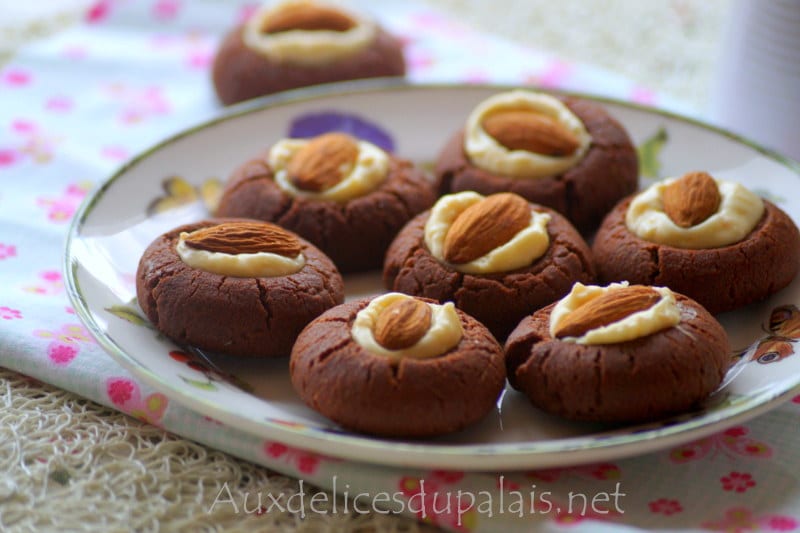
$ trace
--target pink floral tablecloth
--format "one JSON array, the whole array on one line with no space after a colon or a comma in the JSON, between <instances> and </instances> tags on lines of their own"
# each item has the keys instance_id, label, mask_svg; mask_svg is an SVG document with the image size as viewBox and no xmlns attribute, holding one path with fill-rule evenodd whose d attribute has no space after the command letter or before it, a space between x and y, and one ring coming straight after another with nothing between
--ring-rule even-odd
<instances>
[{"instance_id":1,"label":"pink floral tablecloth","mask_svg":"<svg viewBox=\"0 0 800 533\"><path fill-rule=\"evenodd\" d=\"M742 426L678 448L616 462L543 471L496 474L393 469L333 460L274 442L260 440L231 429L221 432L218 423L172 402L168 396L144 386L102 351L78 320L65 295L62 268L64 238L71 218L88 193L129 157L166 136L220 112L209 82L209 66L222 33L254 9L251 4L233 2L162 0L101 1L92 5L79 24L27 45L0 70L0 310L0 365L83 395L184 436L330 490L395 494L404 502L418 501L418 506L405 505L405 512L427 522L458 531L508 531L541 528L595 531L631 528L794 531L800 528L800 397ZM421 5L397 0L362 4L405 41L411 81L507 82L583 91L677 109L682 106L631 81L590 66L568 62L472 30ZM526 491L531 501L546 490L552 503L518 513L511 507L481 508L476 500L472 506L463 493L500 495ZM619 495L593 508L568 510L567 499L575 493Z\"/></svg>"}]
</instances>

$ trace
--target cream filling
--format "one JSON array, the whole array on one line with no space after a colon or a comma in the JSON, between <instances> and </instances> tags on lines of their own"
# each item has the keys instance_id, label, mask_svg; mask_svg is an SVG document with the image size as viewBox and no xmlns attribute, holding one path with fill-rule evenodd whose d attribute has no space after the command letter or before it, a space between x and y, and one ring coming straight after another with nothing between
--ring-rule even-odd
<instances>
[{"instance_id":1,"label":"cream filling","mask_svg":"<svg viewBox=\"0 0 800 533\"><path fill-rule=\"evenodd\" d=\"M318 192L299 189L292 183L286 167L297 152L311 140L308 139L284 139L277 142L270 150L268 156L268 162L274 173L274 180L280 189L292 196L296 197L343 202L362 196L376 189L387 177L389 170L389 157L387 153L372 143L361 140L357 141L358 149L358 155L355 163L350 171L341 181L331 188Z\"/></svg>"},{"instance_id":2,"label":"cream filling","mask_svg":"<svg viewBox=\"0 0 800 533\"><path fill-rule=\"evenodd\" d=\"M589 345L600 344L616 344L647 336L658 331L672 327L678 324L681 319L681 314L673 292L665 287L652 287L661 295L661 299L654 305L648 309L634 313L616 322L590 330L580 337L565 337L559 340ZM628 282L612 283L606 287L586 286L577 282L573 286L571 292L556 304L551 312L550 319L550 335L554 338L562 319L577 308L602 295L628 286Z\"/></svg>"},{"instance_id":3,"label":"cream filling","mask_svg":"<svg viewBox=\"0 0 800 533\"><path fill-rule=\"evenodd\" d=\"M739 242L749 234L762 218L765 207L761 198L738 183L720 180L716 180L721 197L721 201L718 211L702 222L689 228L683 228L674 223L664 211L662 197L664 189L678 178L670 178L654 184L636 196L631 203L627 211L625 220L627 228L640 238L650 242L688 249L700 249L720 247Z\"/></svg>"},{"instance_id":4,"label":"cream filling","mask_svg":"<svg viewBox=\"0 0 800 533\"><path fill-rule=\"evenodd\" d=\"M456 218L466 209L484 199L486 197L471 191L442 196L433 207L424 229L425 244L433 257L455 270L470 274L480 274L509 271L530 265L547 251L550 243L547 225L551 218L549 214L531 211L531 219L528 225L507 242L484 255L468 263L456 264L448 263L444 258L444 243L446 235Z\"/></svg>"},{"instance_id":5,"label":"cream filling","mask_svg":"<svg viewBox=\"0 0 800 533\"><path fill-rule=\"evenodd\" d=\"M443 305L433 304L428 304L431 310L431 324L424 336L411 347L400 350L389 350L380 345L374 338L373 331L379 316L387 307L396 301L406 299L411 297L400 293L387 293L372 300L369 305L357 313L355 320L351 329L351 335L355 342L373 354L384 356L396 361L405 358L423 359L436 357L445 353L459 343L463 335L463 329L453 302L448 302Z\"/></svg>"},{"instance_id":6,"label":"cream filling","mask_svg":"<svg viewBox=\"0 0 800 533\"><path fill-rule=\"evenodd\" d=\"M354 21L355 25L347 31L319 30L291 30L272 34L264 33L261 29L272 13L278 11L286 4L307 4L309 0L289 0L275 6L262 6L246 23L243 30L243 40L246 46L274 60L311 66L333 62L353 54L366 47L374 40L377 29L375 23L349 11L336 7Z\"/></svg>"},{"instance_id":7,"label":"cream filling","mask_svg":"<svg viewBox=\"0 0 800 533\"><path fill-rule=\"evenodd\" d=\"M475 165L487 171L515 178L539 178L561 174L574 166L583 158L591 143L591 137L580 119L559 100L549 95L521 90L514 90L495 95L483 101L470 114L466 123L464 147L466 153ZM522 150L510 150L496 140L483 129L482 122L487 115L504 110L531 110L554 119L574 134L580 143L578 149L569 156L557 157L538 154Z\"/></svg>"},{"instance_id":8,"label":"cream filling","mask_svg":"<svg viewBox=\"0 0 800 533\"><path fill-rule=\"evenodd\" d=\"M193 268L225 276L240 277L274 277L290 275L299 271L305 266L305 258L302 252L293 258L266 252L234 254L222 253L196 249L186 245L185 240L189 234L183 231L180 235L176 250L182 261Z\"/></svg>"}]
</instances>

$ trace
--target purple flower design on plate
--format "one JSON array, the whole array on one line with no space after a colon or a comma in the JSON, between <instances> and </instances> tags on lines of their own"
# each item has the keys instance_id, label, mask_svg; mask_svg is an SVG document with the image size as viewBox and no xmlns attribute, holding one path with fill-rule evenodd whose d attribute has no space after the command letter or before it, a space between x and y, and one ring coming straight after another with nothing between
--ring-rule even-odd
<instances>
[{"instance_id":1,"label":"purple flower design on plate","mask_svg":"<svg viewBox=\"0 0 800 533\"><path fill-rule=\"evenodd\" d=\"M390 134L379 126L357 115L335 111L321 111L301 115L295 118L290 125L288 136L294 138L307 138L335 131L346 133L372 143L388 152L394 152L394 141Z\"/></svg>"}]
</instances>

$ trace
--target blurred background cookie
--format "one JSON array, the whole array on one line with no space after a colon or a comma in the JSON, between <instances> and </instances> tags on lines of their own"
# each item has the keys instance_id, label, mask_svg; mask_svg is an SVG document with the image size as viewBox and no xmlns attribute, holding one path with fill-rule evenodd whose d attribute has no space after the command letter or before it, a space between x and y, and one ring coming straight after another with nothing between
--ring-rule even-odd
<instances>
[{"instance_id":1,"label":"blurred background cookie","mask_svg":"<svg viewBox=\"0 0 800 533\"><path fill-rule=\"evenodd\" d=\"M223 40L214 59L212 77L217 96L225 105L264 95L295 88L331 82L374 77L404 76L406 67L401 43L374 21L360 13L313 0L287 0L279 3L261 6L242 26L235 27Z\"/></svg>"}]
</instances>

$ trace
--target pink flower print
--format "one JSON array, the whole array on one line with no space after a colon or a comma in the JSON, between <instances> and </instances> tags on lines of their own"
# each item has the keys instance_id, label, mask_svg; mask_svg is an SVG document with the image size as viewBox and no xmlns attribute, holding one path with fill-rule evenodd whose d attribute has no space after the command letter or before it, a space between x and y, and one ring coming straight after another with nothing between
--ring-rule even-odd
<instances>
[{"instance_id":1,"label":"pink flower print","mask_svg":"<svg viewBox=\"0 0 800 533\"><path fill-rule=\"evenodd\" d=\"M656 101L656 97L655 93L651 90L643 87L637 86L632 89L630 96L631 101L644 105L654 105Z\"/></svg>"},{"instance_id":2,"label":"pink flower print","mask_svg":"<svg viewBox=\"0 0 800 533\"><path fill-rule=\"evenodd\" d=\"M3 305L0 309L0 317L4 320L9 320L20 319L22 318L22 314L19 310L10 308Z\"/></svg>"},{"instance_id":3,"label":"pink flower print","mask_svg":"<svg viewBox=\"0 0 800 533\"><path fill-rule=\"evenodd\" d=\"M678 500L662 498L648 503L651 513L658 514L662 514L666 516L681 513L683 510L682 506Z\"/></svg>"},{"instance_id":4,"label":"pink flower print","mask_svg":"<svg viewBox=\"0 0 800 533\"><path fill-rule=\"evenodd\" d=\"M761 521L762 525L766 529L773 531L796 531L800 526L800 522L792 517L778 515L766 517Z\"/></svg>"},{"instance_id":5,"label":"pink flower print","mask_svg":"<svg viewBox=\"0 0 800 533\"><path fill-rule=\"evenodd\" d=\"M109 379L106 385L107 393L113 404L119 407L125 407L128 402L134 397L134 393L138 394L138 388L133 381L125 379Z\"/></svg>"},{"instance_id":6,"label":"pink flower print","mask_svg":"<svg viewBox=\"0 0 800 533\"><path fill-rule=\"evenodd\" d=\"M39 273L38 277L42 280L41 284L24 287L24 291L42 295L53 295L60 294L64 289L64 284L60 272L56 270L49 270Z\"/></svg>"},{"instance_id":7,"label":"pink flower print","mask_svg":"<svg viewBox=\"0 0 800 533\"><path fill-rule=\"evenodd\" d=\"M770 446L763 442L757 441L749 437L749 429L743 426L736 426L725 431L700 440L689 443L673 449L669 453L669 459L674 463L680 464L703 459L712 459L720 452L729 457L742 456L756 458L768 458L772 456L773 452Z\"/></svg>"},{"instance_id":8,"label":"pink flower print","mask_svg":"<svg viewBox=\"0 0 800 533\"><path fill-rule=\"evenodd\" d=\"M101 148L101 155L106 158L117 161L121 161L126 159L130 156L128 150L123 147L116 145L112 145Z\"/></svg>"},{"instance_id":9,"label":"pink flower print","mask_svg":"<svg viewBox=\"0 0 800 533\"><path fill-rule=\"evenodd\" d=\"M106 382L106 393L114 406L142 421L156 425L160 423L168 405L168 398L160 393L154 393L142 398L139 386L135 381L125 378L109 378Z\"/></svg>"},{"instance_id":10,"label":"pink flower print","mask_svg":"<svg viewBox=\"0 0 800 533\"><path fill-rule=\"evenodd\" d=\"M35 122L23 119L17 119L11 122L11 127L12 131L22 134L33 134L38 130L38 126Z\"/></svg>"},{"instance_id":11,"label":"pink flower print","mask_svg":"<svg viewBox=\"0 0 800 533\"><path fill-rule=\"evenodd\" d=\"M108 16L110 14L112 2L111 0L99 0L92 5L86 13L85 19L87 23L94 24L104 21Z\"/></svg>"},{"instance_id":12,"label":"pink flower print","mask_svg":"<svg viewBox=\"0 0 800 533\"><path fill-rule=\"evenodd\" d=\"M179 0L157 0L152 9L154 17L161 20L167 20L174 19L180 10L181 4Z\"/></svg>"},{"instance_id":13,"label":"pink flower print","mask_svg":"<svg viewBox=\"0 0 800 533\"><path fill-rule=\"evenodd\" d=\"M190 68L201 70L208 69L211 65L215 54L209 50L203 50L201 51L194 51L189 53L187 59L187 63Z\"/></svg>"},{"instance_id":14,"label":"pink flower print","mask_svg":"<svg viewBox=\"0 0 800 533\"><path fill-rule=\"evenodd\" d=\"M288 464L294 464L299 472L306 475L311 475L315 474L323 460L328 459L320 455L288 446L282 443L270 441L265 441L263 447L264 453L269 457L280 460Z\"/></svg>"},{"instance_id":15,"label":"pink flower print","mask_svg":"<svg viewBox=\"0 0 800 533\"><path fill-rule=\"evenodd\" d=\"M48 99L45 103L45 107L48 111L57 112L67 112L71 110L73 106L73 102L70 98L63 96L55 96Z\"/></svg>"},{"instance_id":16,"label":"pink flower print","mask_svg":"<svg viewBox=\"0 0 800 533\"><path fill-rule=\"evenodd\" d=\"M728 509L725 513L722 519L714 521L708 521L701 524L702 527L714 531L722 531L734 533L742 533L748 531L755 531L763 529L771 531L792 531L798 528L798 521L791 517L782 515L768 515L757 518L749 508L742 506L738 506Z\"/></svg>"},{"instance_id":17,"label":"pink flower print","mask_svg":"<svg viewBox=\"0 0 800 533\"><path fill-rule=\"evenodd\" d=\"M9 166L13 164L17 161L18 157L18 152L10 149L0 149L0 167L5 166Z\"/></svg>"},{"instance_id":18,"label":"pink flower print","mask_svg":"<svg viewBox=\"0 0 800 533\"><path fill-rule=\"evenodd\" d=\"M19 69L8 69L0 75L0 83L13 87L21 87L30 83L32 79L31 74L26 71Z\"/></svg>"},{"instance_id":19,"label":"pink flower print","mask_svg":"<svg viewBox=\"0 0 800 533\"><path fill-rule=\"evenodd\" d=\"M574 67L571 63L559 60L552 60L542 72L538 73L534 73L527 76L524 81L548 88L556 88L564 86L568 77L572 74Z\"/></svg>"},{"instance_id":20,"label":"pink flower print","mask_svg":"<svg viewBox=\"0 0 800 533\"><path fill-rule=\"evenodd\" d=\"M18 119L11 122L11 131L21 138L21 143L16 150L17 154L28 156L36 163L48 163L52 158L56 144L63 139L59 136L55 136L44 134L35 122L23 119Z\"/></svg>"},{"instance_id":21,"label":"pink flower print","mask_svg":"<svg viewBox=\"0 0 800 533\"><path fill-rule=\"evenodd\" d=\"M86 329L82 325L76 324L67 324L62 326L60 330L56 331L42 330L35 330L33 333L36 337L55 340L62 343L74 343L78 342L85 343L90 343L94 342Z\"/></svg>"},{"instance_id":22,"label":"pink flower print","mask_svg":"<svg viewBox=\"0 0 800 533\"><path fill-rule=\"evenodd\" d=\"M434 471L431 478L419 478L411 476L405 476L400 479L398 488L407 499L407 508L416 515L417 519L425 523L456 531L472 531L477 525L478 516L473 495L461 492L451 487L446 487L449 483Z\"/></svg>"},{"instance_id":23,"label":"pink flower print","mask_svg":"<svg viewBox=\"0 0 800 533\"><path fill-rule=\"evenodd\" d=\"M37 199L37 204L47 209L47 216L50 221L56 223L61 223L69 221L86 195L91 185L89 182L71 183L60 196L54 197L41 197Z\"/></svg>"},{"instance_id":24,"label":"pink flower print","mask_svg":"<svg viewBox=\"0 0 800 533\"><path fill-rule=\"evenodd\" d=\"M720 480L723 490L728 491L734 491L738 493L742 493L745 492L756 485L756 482L752 478L751 474L732 471L727 476L723 476Z\"/></svg>"},{"instance_id":25,"label":"pink flower print","mask_svg":"<svg viewBox=\"0 0 800 533\"><path fill-rule=\"evenodd\" d=\"M48 356L51 361L58 366L66 366L77 356L79 349L73 344L62 343L57 341L55 341L48 345L47 352Z\"/></svg>"},{"instance_id":26,"label":"pink flower print","mask_svg":"<svg viewBox=\"0 0 800 533\"><path fill-rule=\"evenodd\" d=\"M120 83L115 83L107 86L106 91L109 96L120 104L119 120L125 124L130 125L139 123L151 117L171 112L171 104L164 95L162 87L150 86L142 88L131 87Z\"/></svg>"},{"instance_id":27,"label":"pink flower print","mask_svg":"<svg viewBox=\"0 0 800 533\"><path fill-rule=\"evenodd\" d=\"M17 253L16 248L14 245L0 243L0 260L4 260L13 257L15 257Z\"/></svg>"}]
</instances>

